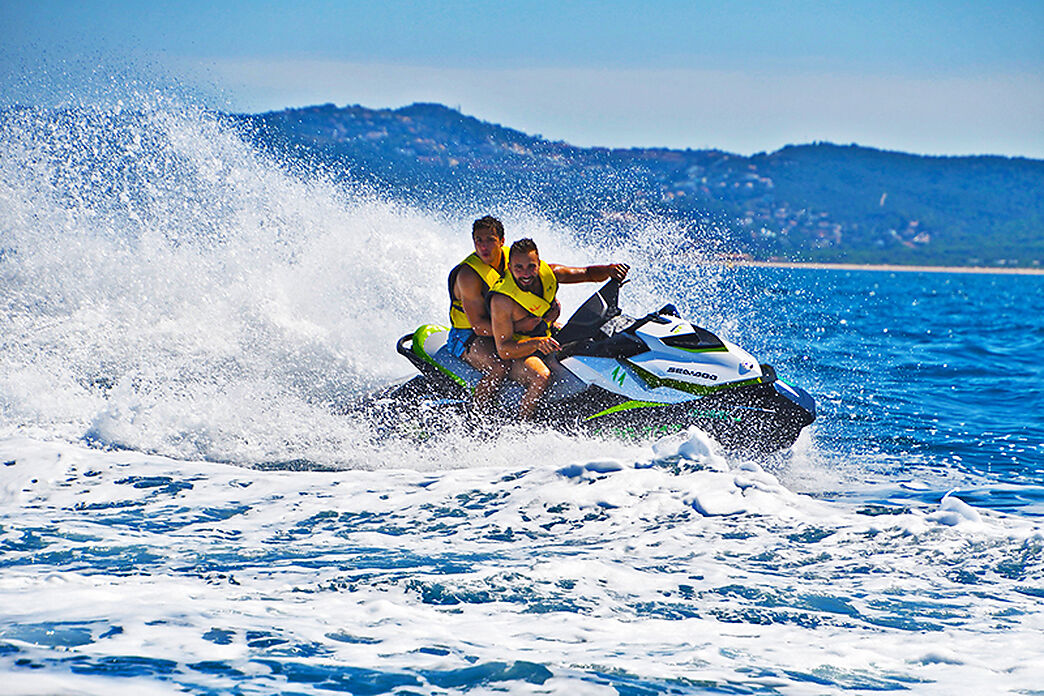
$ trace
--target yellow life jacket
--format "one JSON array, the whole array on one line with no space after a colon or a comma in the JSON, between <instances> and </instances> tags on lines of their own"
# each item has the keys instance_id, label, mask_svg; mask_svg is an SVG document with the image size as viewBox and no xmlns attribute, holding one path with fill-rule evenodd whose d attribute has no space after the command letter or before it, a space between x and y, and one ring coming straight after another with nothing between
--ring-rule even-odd
<instances>
[{"instance_id":1,"label":"yellow life jacket","mask_svg":"<svg viewBox=\"0 0 1044 696\"><path fill-rule=\"evenodd\" d=\"M510 272L505 273L501 279L491 288L490 293L502 294L513 299L524 309L535 316L543 317L551 307L556 297L558 286L558 281L549 265L545 261L540 261L539 274L542 287L542 295L540 296L520 288ZM544 336L550 335L550 329L545 323L545 330L537 335ZM515 334L516 339L522 336L530 336L535 334Z\"/></svg>"},{"instance_id":2,"label":"yellow life jacket","mask_svg":"<svg viewBox=\"0 0 1044 696\"><path fill-rule=\"evenodd\" d=\"M457 277L462 267L466 265L474 270L479 276L485 286L483 293L484 298L489 293L491 288L507 273L507 251L502 249L500 269L495 268L485 263L476 253L472 253L450 271L448 280L449 292L451 301L450 312L450 320L452 328L468 329L472 328L465 312L461 301L454 294L454 288Z\"/></svg>"}]
</instances>

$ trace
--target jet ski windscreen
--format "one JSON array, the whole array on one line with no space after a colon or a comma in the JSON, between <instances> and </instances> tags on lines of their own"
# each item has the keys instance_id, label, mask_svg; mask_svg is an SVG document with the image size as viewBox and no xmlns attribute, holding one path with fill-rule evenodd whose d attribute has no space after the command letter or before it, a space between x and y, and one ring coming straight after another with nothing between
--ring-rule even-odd
<instances>
[{"instance_id":1,"label":"jet ski windscreen","mask_svg":"<svg viewBox=\"0 0 1044 696\"><path fill-rule=\"evenodd\" d=\"M558 342L562 344L584 339L596 337L599 329L605 322L620 314L618 306L619 282L615 280L610 280L580 306L565 325L556 335Z\"/></svg>"}]
</instances>

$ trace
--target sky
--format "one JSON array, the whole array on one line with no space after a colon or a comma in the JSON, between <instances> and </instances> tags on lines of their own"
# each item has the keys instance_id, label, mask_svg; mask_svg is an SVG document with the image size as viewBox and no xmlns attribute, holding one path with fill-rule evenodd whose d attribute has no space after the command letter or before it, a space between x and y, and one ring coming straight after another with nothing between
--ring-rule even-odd
<instances>
[{"instance_id":1,"label":"sky","mask_svg":"<svg viewBox=\"0 0 1044 696\"><path fill-rule=\"evenodd\" d=\"M776 150L786 145L822 141L936 155L994 154L1044 158L1044 0L913 0L769 2L515 0L511 3L473 0L293 1L223 0L0 0L0 104L51 105L130 83L173 85L211 108L252 113L324 103L391 109L417 102L439 102L481 119L580 146L714 148L742 154Z\"/></svg>"}]
</instances>

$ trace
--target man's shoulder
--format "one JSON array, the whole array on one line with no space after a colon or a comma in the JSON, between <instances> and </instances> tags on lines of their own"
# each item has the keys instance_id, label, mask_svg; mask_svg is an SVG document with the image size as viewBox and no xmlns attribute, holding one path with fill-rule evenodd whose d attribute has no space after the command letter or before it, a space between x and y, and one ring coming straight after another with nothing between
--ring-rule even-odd
<instances>
[{"instance_id":1,"label":"man's shoulder","mask_svg":"<svg viewBox=\"0 0 1044 696\"><path fill-rule=\"evenodd\" d=\"M514 298L501 293L494 292L490 296L490 305L491 311L499 309L501 311L510 312L515 315L520 311L525 312L524 307Z\"/></svg>"},{"instance_id":2,"label":"man's shoulder","mask_svg":"<svg viewBox=\"0 0 1044 696\"><path fill-rule=\"evenodd\" d=\"M510 307L518 304L515 299L507 295L497 292L493 292L490 296L490 305L493 306Z\"/></svg>"},{"instance_id":3,"label":"man's shoulder","mask_svg":"<svg viewBox=\"0 0 1044 696\"><path fill-rule=\"evenodd\" d=\"M561 276L566 276L578 268L562 264L548 263L549 268L557 280L561 280Z\"/></svg>"},{"instance_id":4,"label":"man's shoulder","mask_svg":"<svg viewBox=\"0 0 1044 696\"><path fill-rule=\"evenodd\" d=\"M476 289L481 293L481 278L477 271L466 264L462 263L456 267L456 273L455 284L463 290L471 290Z\"/></svg>"}]
</instances>

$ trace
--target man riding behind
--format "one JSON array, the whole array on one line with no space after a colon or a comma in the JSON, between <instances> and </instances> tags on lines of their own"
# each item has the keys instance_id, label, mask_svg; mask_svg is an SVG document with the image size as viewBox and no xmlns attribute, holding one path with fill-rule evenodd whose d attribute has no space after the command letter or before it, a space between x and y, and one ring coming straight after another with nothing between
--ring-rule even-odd
<instances>
[{"instance_id":1,"label":"man riding behind","mask_svg":"<svg viewBox=\"0 0 1044 696\"><path fill-rule=\"evenodd\" d=\"M498 358L492 336L492 327L486 301L490 288L504 276L507 261L503 248L505 236L503 224L496 218L488 215L473 222L472 237L475 250L449 273L448 283L451 302L450 311L451 328L447 345L452 355L465 361L483 374L474 392L475 406L486 409L507 375L509 365Z\"/></svg>"},{"instance_id":2,"label":"man riding behind","mask_svg":"<svg viewBox=\"0 0 1044 696\"><path fill-rule=\"evenodd\" d=\"M551 373L543 357L553 353L561 347L551 335L551 327L560 314L560 305L556 298L559 283L601 282L611 278L621 281L630 269L626 264L595 265L584 267L570 267L546 263L540 260L536 245L532 239L520 239L511 246L506 273L489 291L491 333L499 359L511 362L509 375L527 388L520 405L520 418L530 419L548 385Z\"/></svg>"}]
</instances>

